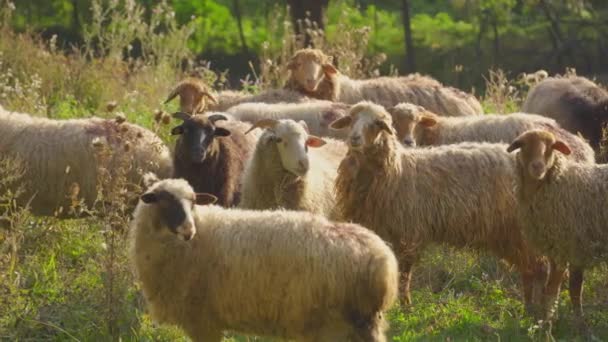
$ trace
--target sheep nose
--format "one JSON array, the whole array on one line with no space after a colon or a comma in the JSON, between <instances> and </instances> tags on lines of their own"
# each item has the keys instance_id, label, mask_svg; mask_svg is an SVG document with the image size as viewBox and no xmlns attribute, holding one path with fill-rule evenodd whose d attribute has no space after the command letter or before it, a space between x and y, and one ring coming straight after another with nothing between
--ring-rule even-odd
<instances>
[{"instance_id":1,"label":"sheep nose","mask_svg":"<svg viewBox=\"0 0 608 342\"><path fill-rule=\"evenodd\" d=\"M298 164L301 170L306 171L309 169L309 165L308 160L304 159L298 162Z\"/></svg>"},{"instance_id":2,"label":"sheep nose","mask_svg":"<svg viewBox=\"0 0 608 342\"><path fill-rule=\"evenodd\" d=\"M361 137L358 135L354 135L356 136L351 136L350 140L352 145L356 145L355 146L359 145L361 141Z\"/></svg>"},{"instance_id":3,"label":"sheep nose","mask_svg":"<svg viewBox=\"0 0 608 342\"><path fill-rule=\"evenodd\" d=\"M414 147L416 146L415 141L413 139L409 138L405 138L403 141L403 143L405 146Z\"/></svg>"}]
</instances>

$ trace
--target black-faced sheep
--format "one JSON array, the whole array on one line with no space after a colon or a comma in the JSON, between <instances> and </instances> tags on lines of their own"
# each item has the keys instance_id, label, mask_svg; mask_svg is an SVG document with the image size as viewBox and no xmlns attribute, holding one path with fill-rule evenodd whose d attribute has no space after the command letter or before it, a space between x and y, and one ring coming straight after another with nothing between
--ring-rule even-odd
<instances>
[{"instance_id":1,"label":"black-faced sheep","mask_svg":"<svg viewBox=\"0 0 608 342\"><path fill-rule=\"evenodd\" d=\"M602 136L602 128L608 120L608 92L593 82L583 77L566 77L562 78L547 78L531 89L522 107L523 111L542 115L553 118L565 129L575 134L579 133L588 140L595 151L599 152L600 143Z\"/></svg>"},{"instance_id":2,"label":"black-faced sheep","mask_svg":"<svg viewBox=\"0 0 608 342\"><path fill-rule=\"evenodd\" d=\"M239 120L249 122L253 124L259 120L266 119L291 119L297 121L301 120L305 122L311 134L323 137L331 137L341 139L345 138L345 132L329 129L329 124L338 119L345 116L350 106L345 104L319 100L302 103L280 103L276 104L258 103L246 103L234 106L227 110L232 117Z\"/></svg>"},{"instance_id":3,"label":"black-faced sheep","mask_svg":"<svg viewBox=\"0 0 608 342\"><path fill-rule=\"evenodd\" d=\"M19 204L24 205L29 202L32 212L39 215L66 215L75 202L82 200L87 207L91 207L98 196L98 177L101 166L109 171L110 177L115 178L119 173L126 172L126 181L136 184L140 182L143 172L152 171L164 178L171 176L171 152L156 134L141 127L127 122L119 123L115 120L95 118L84 119L56 120L31 116L26 114L0 110L0 154L22 160L26 169L24 180L26 191L19 199ZM99 150L107 148L112 152L107 165L98 160Z\"/></svg>"},{"instance_id":4,"label":"black-faced sheep","mask_svg":"<svg viewBox=\"0 0 608 342\"><path fill-rule=\"evenodd\" d=\"M302 122L298 123L292 120L279 120L265 119L257 122L251 129L258 127L266 129L258 141L254 151L246 167L243 178L243 186L241 207L249 209L273 209L282 208L294 210L303 210L335 219L335 196L333 190L333 184L337 174L338 165L346 153L346 145L341 141L330 139L324 139L308 134L306 124Z\"/></svg>"},{"instance_id":5,"label":"black-faced sheep","mask_svg":"<svg viewBox=\"0 0 608 342\"><path fill-rule=\"evenodd\" d=\"M227 207L237 205L240 200L240 179L246 161L254 147L256 135L243 135L249 125L236 121L227 121L226 116L219 114L203 115L199 114L194 116L181 112L176 112L174 117L183 121L180 125L173 128L171 133L179 136L176 142L174 154L174 171L173 178L185 178L196 191L210 193L218 198L218 204ZM222 126L215 125L221 120L226 120Z\"/></svg>"},{"instance_id":6,"label":"black-faced sheep","mask_svg":"<svg viewBox=\"0 0 608 342\"><path fill-rule=\"evenodd\" d=\"M358 225L347 223L337 223L309 213L290 211L254 211L194 205L213 201L213 195L196 194L185 180L171 179L155 183L143 194L135 212L130 237L130 256L152 317L157 321L176 325L184 329L194 341L221 342L223 330L309 342L326 341L384 342L384 313L396 299L398 275L397 262L390 248L374 233Z\"/></svg>"},{"instance_id":7,"label":"black-faced sheep","mask_svg":"<svg viewBox=\"0 0 608 342\"><path fill-rule=\"evenodd\" d=\"M550 132L542 130L531 130L521 135L509 146L508 151L520 150L517 154L517 191L519 202L519 212L523 219L524 233L534 246L553 260L558 269L564 270L568 262L574 270L574 277L571 271L570 288L573 306L577 317L582 318L582 303L581 298L583 275L583 270L608 259L608 236L607 232L608 212L605 207L608 196L608 165L600 165L576 163L565 157L571 153L571 149L566 141L562 141ZM549 292L555 296L546 301L545 310L550 310L559 292L560 278L556 277L552 283L555 289Z\"/></svg>"},{"instance_id":8,"label":"black-faced sheep","mask_svg":"<svg viewBox=\"0 0 608 342\"><path fill-rule=\"evenodd\" d=\"M409 288L412 266L423 248L432 243L444 243L458 247L470 247L488 251L514 264L521 273L524 285L524 298L528 309L533 310L533 292L540 291L544 277L541 261L523 238L515 211L516 201L513 187L515 164L514 158L505 152L506 145L474 143L436 147L429 149L403 148L396 138L391 117L382 107L368 102L364 102L353 106L349 116L334 122L331 126L337 129L350 127L348 155L339 166L335 189L338 213L344 219L361 224L371 229L393 245L400 261L400 269L403 274L403 300L407 303L411 302Z\"/></svg>"},{"instance_id":9,"label":"black-faced sheep","mask_svg":"<svg viewBox=\"0 0 608 342\"><path fill-rule=\"evenodd\" d=\"M474 96L451 87L446 87L430 77L415 74L403 77L381 77L363 80L354 80L340 73L331 63L330 58L319 49L304 49L296 51L288 66L291 71L291 75L285 86L288 90L298 91L309 97L352 104L365 100L371 101L386 107L391 107L403 102L415 103L443 116L458 116L484 114L481 105Z\"/></svg>"},{"instance_id":10,"label":"black-faced sheep","mask_svg":"<svg viewBox=\"0 0 608 342\"><path fill-rule=\"evenodd\" d=\"M424 146L453 144L463 142L483 142L510 143L522 133L531 129L547 129L569 143L573 152L572 157L579 162L595 162L594 150L581 138L563 129L552 119L543 116L521 113L514 113L506 115L497 114L478 116L454 117L442 117L428 111L424 108L410 103L403 103L387 110L391 113L397 137L404 146Z\"/></svg>"}]
</instances>

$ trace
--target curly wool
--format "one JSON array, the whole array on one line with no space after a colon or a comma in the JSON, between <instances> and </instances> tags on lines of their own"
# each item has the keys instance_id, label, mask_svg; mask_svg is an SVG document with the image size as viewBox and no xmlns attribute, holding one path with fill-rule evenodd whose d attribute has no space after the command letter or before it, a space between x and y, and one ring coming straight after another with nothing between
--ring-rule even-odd
<instances>
[{"instance_id":1,"label":"curly wool","mask_svg":"<svg viewBox=\"0 0 608 342\"><path fill-rule=\"evenodd\" d=\"M251 94L243 92L226 90L216 94L216 96L218 103L209 105L209 110L214 111L226 111L232 107L242 103L279 103L283 102L292 103L298 103L310 101L310 98L298 92L284 89L270 89L257 94Z\"/></svg>"},{"instance_id":2,"label":"curly wool","mask_svg":"<svg viewBox=\"0 0 608 342\"><path fill-rule=\"evenodd\" d=\"M221 341L223 329L242 333L310 341L346 341L345 329L364 337L355 341L383 341L385 324L382 315L394 302L397 291L397 262L389 247L376 235L364 228L353 224L331 222L322 217L303 212L281 211L254 211L222 208L215 206L196 206L193 212L197 233L191 241L181 241L160 224L154 207L140 203L135 212L130 237L130 256L152 316L156 321L179 325L196 341L217 342ZM182 181L172 193L188 185Z\"/></svg>"},{"instance_id":3,"label":"curly wool","mask_svg":"<svg viewBox=\"0 0 608 342\"><path fill-rule=\"evenodd\" d=\"M171 176L172 167L170 151L158 136L148 130L133 124L125 123L120 124L115 121L96 118L85 119L55 120L31 116L27 114L4 111L0 111L0 150L3 155L15 157L25 162L26 172L23 182L28 184L26 191L18 200L22 206L32 199L30 205L33 213L43 215L52 215L62 207L64 214L72 204L70 194L82 199L87 206L92 206L97 196L97 182L98 170L100 166L106 167L112 177L121 171L118 166L128 165L127 181L138 184L145 172L153 172L163 178ZM96 157L96 149L94 143L108 146L113 152L108 165L100 165Z\"/></svg>"}]
</instances>

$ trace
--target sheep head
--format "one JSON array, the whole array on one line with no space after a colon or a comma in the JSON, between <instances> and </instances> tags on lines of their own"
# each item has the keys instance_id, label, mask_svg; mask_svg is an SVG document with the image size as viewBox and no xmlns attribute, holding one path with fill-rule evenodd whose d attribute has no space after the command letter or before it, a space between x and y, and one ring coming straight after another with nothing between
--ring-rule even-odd
<instances>
[{"instance_id":1,"label":"sheep head","mask_svg":"<svg viewBox=\"0 0 608 342\"><path fill-rule=\"evenodd\" d=\"M200 80L192 78L187 78L178 84L171 92L165 102L166 104L178 95L180 98L180 111L192 114L196 114L204 112L208 108L209 103L214 104L218 103L217 99L211 93L208 87Z\"/></svg>"},{"instance_id":2,"label":"sheep head","mask_svg":"<svg viewBox=\"0 0 608 342\"><path fill-rule=\"evenodd\" d=\"M175 127L171 131L172 135L179 135L176 145L175 152L176 157L193 164L199 164L204 162L209 152L214 150L216 137L224 137L232 135L230 131L222 127L216 127L215 122L222 120L227 120L227 117L221 114L214 114L207 116L201 114L192 116L183 112L178 112L173 114L173 118L183 120L183 123Z\"/></svg>"},{"instance_id":3,"label":"sheep head","mask_svg":"<svg viewBox=\"0 0 608 342\"><path fill-rule=\"evenodd\" d=\"M566 155L570 155L571 151L568 145L561 140L557 140L553 134L544 130L530 130L525 132L515 139L508 148L506 152L511 152L519 149L520 151L517 156L518 161L523 167L526 173L532 178L536 180L542 180L555 163L555 156L554 151L556 150Z\"/></svg>"},{"instance_id":4,"label":"sheep head","mask_svg":"<svg viewBox=\"0 0 608 342\"><path fill-rule=\"evenodd\" d=\"M398 140L406 147L415 147L417 142L416 143L417 132L435 126L437 122L437 115L427 110L423 107L410 103L401 103L387 110L392 117Z\"/></svg>"},{"instance_id":5,"label":"sheep head","mask_svg":"<svg viewBox=\"0 0 608 342\"><path fill-rule=\"evenodd\" d=\"M395 132L392 126L392 119L390 115L382 106L366 101L362 101L352 107L349 112L349 115L334 121L329 127L333 129L343 129L350 127L349 135L346 142L351 150L360 150L366 147L374 145L378 139L383 133L394 136Z\"/></svg>"},{"instance_id":6,"label":"sheep head","mask_svg":"<svg viewBox=\"0 0 608 342\"><path fill-rule=\"evenodd\" d=\"M331 57L324 54L321 50L307 48L309 49L302 49L295 52L287 66L291 73L291 78L304 90L311 93L316 91L322 80L326 77L332 77L337 74L337 70L331 63Z\"/></svg>"},{"instance_id":7,"label":"sheep head","mask_svg":"<svg viewBox=\"0 0 608 342\"><path fill-rule=\"evenodd\" d=\"M317 148L326 144L325 140L309 134L307 125L304 121L284 120L264 119L255 123L248 132L256 128L267 128L258 144L258 148L277 148L283 169L297 176L304 176L308 171L310 167L308 152L309 147Z\"/></svg>"},{"instance_id":8,"label":"sheep head","mask_svg":"<svg viewBox=\"0 0 608 342\"><path fill-rule=\"evenodd\" d=\"M154 222L157 222L168 229L160 233L168 232L185 241L191 240L195 236L196 232L192 210L195 204L209 204L213 203L218 199L214 196L206 193L196 194L186 180L180 179L166 179L153 183L140 198L142 204L148 212L146 214L152 216Z\"/></svg>"}]
</instances>

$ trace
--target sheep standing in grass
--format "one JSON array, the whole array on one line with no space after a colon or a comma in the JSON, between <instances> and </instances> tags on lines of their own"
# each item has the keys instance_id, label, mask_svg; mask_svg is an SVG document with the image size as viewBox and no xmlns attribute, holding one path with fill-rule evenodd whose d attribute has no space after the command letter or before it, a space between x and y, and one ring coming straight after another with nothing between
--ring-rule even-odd
<instances>
[{"instance_id":1,"label":"sheep standing in grass","mask_svg":"<svg viewBox=\"0 0 608 342\"><path fill-rule=\"evenodd\" d=\"M531 89L522 107L523 112L535 113L553 118L565 129L575 134L579 133L590 142L595 151L599 152L602 135L602 128L608 120L608 92L586 78L575 76L576 77L553 78L547 78Z\"/></svg>"},{"instance_id":2,"label":"sheep standing in grass","mask_svg":"<svg viewBox=\"0 0 608 342\"><path fill-rule=\"evenodd\" d=\"M98 118L61 120L55 120L2 110L0 114L0 154L21 160L26 170L24 177L26 190L19 199L19 205L30 204L33 214L46 215L59 214L63 216L82 199L87 207L91 207L97 198L98 190L98 176L101 167L105 168L113 180L125 171L127 182L139 184L143 172L153 171L163 178L171 176L171 153L158 136L146 129L130 123ZM111 152L106 164L97 159L99 151L106 148Z\"/></svg>"},{"instance_id":3,"label":"sheep standing in grass","mask_svg":"<svg viewBox=\"0 0 608 342\"><path fill-rule=\"evenodd\" d=\"M522 275L526 307L532 311L533 294L540 290L544 276L540 260L523 238L514 208L516 204L513 186L515 161L505 150L506 145L473 143L437 147L430 149L407 149L402 147L395 136L391 116L380 106L363 101L352 108L349 116L338 120L331 125L337 129L351 127L347 141L349 148L348 156L340 164L336 181L336 200L338 213L342 218L368 227L392 244L400 261L400 269L403 274L403 299L406 304L411 302L409 288L412 266L423 248L432 243L444 243L458 247L471 247L491 252L515 265Z\"/></svg>"},{"instance_id":4,"label":"sheep standing in grass","mask_svg":"<svg viewBox=\"0 0 608 342\"><path fill-rule=\"evenodd\" d=\"M353 80L339 73L331 63L330 57L317 49L302 49L295 53L288 65L291 75L286 84L286 89L300 92L309 97L352 104L365 100L372 101L386 107L394 106L402 102L409 102L421 105L436 113L447 116L458 116L484 114L480 102L473 96L451 87L445 87L432 78L415 74L404 77L381 77L364 80Z\"/></svg>"},{"instance_id":5,"label":"sheep standing in grass","mask_svg":"<svg viewBox=\"0 0 608 342\"><path fill-rule=\"evenodd\" d=\"M258 141L254 151L246 167L243 178L243 186L241 207L249 209L274 209L281 208L307 211L325 216L333 219L337 218L334 211L335 201L333 186L339 163L346 153L346 147L343 142L330 139L325 140L312 135L308 134L306 124L302 122L298 123L292 120L279 120L265 119L257 122L251 129L258 127L267 128Z\"/></svg>"},{"instance_id":6,"label":"sheep standing in grass","mask_svg":"<svg viewBox=\"0 0 608 342\"><path fill-rule=\"evenodd\" d=\"M210 193L218 198L218 204L225 206L236 206L240 200L240 193L241 189L240 180L246 161L252 151L257 137L253 134L244 136L248 125L237 121L228 121L223 114L199 115L191 116L182 112L174 113L174 117L184 122L173 128L171 134L180 136L176 142L174 154L174 178L185 178L196 191ZM224 125L218 126L217 122L225 120Z\"/></svg>"},{"instance_id":7,"label":"sheep standing in grass","mask_svg":"<svg viewBox=\"0 0 608 342\"><path fill-rule=\"evenodd\" d=\"M332 137L342 139L346 138L344 132L329 129L329 124L345 115L350 107L349 105L327 101L312 101L305 103L281 103L277 104L255 103L245 103L230 108L227 112L234 118L243 121L254 123L262 119L291 119L297 121L301 120L305 122L311 134L324 137Z\"/></svg>"},{"instance_id":8,"label":"sheep standing in grass","mask_svg":"<svg viewBox=\"0 0 608 342\"><path fill-rule=\"evenodd\" d=\"M130 255L152 317L159 322L177 325L184 329L194 341L221 342L223 330L309 342L326 341L384 342L384 313L396 299L398 274L397 263L391 249L374 233L356 224L331 222L324 218L309 213L288 211L258 211L227 209L216 206L196 206L195 201L202 204L213 201L212 195L195 193L185 180L171 179L158 182L149 187L136 208L130 236Z\"/></svg>"},{"instance_id":9,"label":"sheep standing in grass","mask_svg":"<svg viewBox=\"0 0 608 342\"><path fill-rule=\"evenodd\" d=\"M538 115L519 113L504 115L492 115L457 117L440 117L422 107L409 103L402 103L388 110L392 116L393 122L398 140L405 146L421 146L453 144L463 142L485 142L510 143L517 137L524 132L531 129L544 129L549 130L558 136L563 140L567 141L572 148L574 160L593 163L595 159L593 149L581 138L563 129L552 119Z\"/></svg>"},{"instance_id":10,"label":"sheep standing in grass","mask_svg":"<svg viewBox=\"0 0 608 342\"><path fill-rule=\"evenodd\" d=\"M535 247L554 260L558 270L564 270L568 262L576 271L570 280L570 291L580 295L571 299L577 317L582 319L582 302L580 296L582 290L583 270L608 259L608 212L605 208L608 197L608 166L590 164L576 163L564 157L571 153L571 149L566 141L561 140L549 131L539 130L531 130L518 137L508 148L509 152L517 150L517 165L519 210L523 220L524 233ZM546 310L550 310L557 298L553 297L546 301ZM552 286L559 288L562 279L555 276ZM550 292L555 294L560 292L555 290Z\"/></svg>"}]
</instances>

